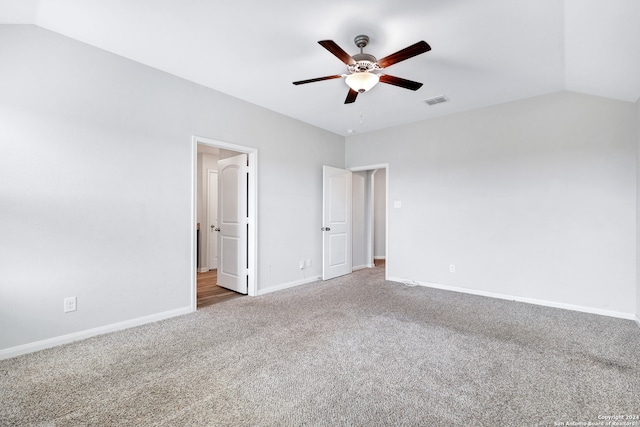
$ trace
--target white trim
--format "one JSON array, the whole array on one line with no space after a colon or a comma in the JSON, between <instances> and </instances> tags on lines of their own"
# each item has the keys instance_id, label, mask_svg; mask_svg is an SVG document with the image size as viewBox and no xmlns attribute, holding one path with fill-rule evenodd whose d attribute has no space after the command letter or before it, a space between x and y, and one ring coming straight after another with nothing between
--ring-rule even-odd
<instances>
[{"instance_id":1,"label":"white trim","mask_svg":"<svg viewBox=\"0 0 640 427\"><path fill-rule=\"evenodd\" d=\"M453 286L424 282L394 277L390 277L386 280L401 283L408 283L421 286L468 294L500 299L509 300L537 305L563 309L618 318L633 320L635 316L633 313L628 313L589 307L531 298L515 296L504 294L457 287Z\"/></svg>"},{"instance_id":2,"label":"white trim","mask_svg":"<svg viewBox=\"0 0 640 427\"><path fill-rule=\"evenodd\" d=\"M210 269L207 267L202 267L196 270L198 271L196 272L201 273L205 273L209 271Z\"/></svg>"},{"instance_id":3,"label":"white trim","mask_svg":"<svg viewBox=\"0 0 640 427\"><path fill-rule=\"evenodd\" d=\"M258 295L263 295L274 292L310 283L316 282L321 280L321 276L315 276L308 278L299 280L286 283L279 285L273 286L265 289L261 289L258 291Z\"/></svg>"},{"instance_id":4,"label":"white trim","mask_svg":"<svg viewBox=\"0 0 640 427\"><path fill-rule=\"evenodd\" d=\"M635 320L639 327L640 327L640 314L636 314L635 316Z\"/></svg>"},{"instance_id":5,"label":"white trim","mask_svg":"<svg viewBox=\"0 0 640 427\"><path fill-rule=\"evenodd\" d=\"M353 271L369 268L369 265L360 265L358 266L354 266L352 267L352 271Z\"/></svg>"},{"instance_id":6,"label":"white trim","mask_svg":"<svg viewBox=\"0 0 640 427\"><path fill-rule=\"evenodd\" d=\"M193 156L192 166L193 168L192 175L194 179L192 191L192 224L191 229L195 231L195 224L196 200L193 199L196 195L195 178L197 174L197 145L201 144L247 154L249 161L249 178L248 185L249 213L248 224L249 228L248 237L248 296L258 296L258 282L257 278L258 266L258 233L257 226L258 222L257 218L258 210L258 149L252 147L235 144L198 136L192 136ZM195 274L192 273L192 300L195 311L197 286L195 278ZM195 254L192 253L192 265L196 265L194 261Z\"/></svg>"},{"instance_id":7,"label":"white trim","mask_svg":"<svg viewBox=\"0 0 640 427\"><path fill-rule=\"evenodd\" d=\"M197 293L196 276L198 263L197 256L198 252L197 247L198 242L196 236L197 212L197 144L192 144L192 151L191 155L192 159L192 167L191 198L191 218L190 231L191 247L189 276L191 285L190 306L191 311L195 312L197 308Z\"/></svg>"},{"instance_id":8,"label":"white trim","mask_svg":"<svg viewBox=\"0 0 640 427\"><path fill-rule=\"evenodd\" d=\"M258 211L258 153L257 149L253 149L253 151L248 153L249 159L249 171L248 188L249 210L248 253L249 276L248 293L249 296L257 296L258 294Z\"/></svg>"},{"instance_id":9,"label":"white trim","mask_svg":"<svg viewBox=\"0 0 640 427\"><path fill-rule=\"evenodd\" d=\"M383 163L385 164L380 164L361 166L347 168L353 172L357 172L374 170L381 169L387 169L388 167L388 163Z\"/></svg>"},{"instance_id":10,"label":"white trim","mask_svg":"<svg viewBox=\"0 0 640 427\"><path fill-rule=\"evenodd\" d=\"M0 350L0 360L7 359L61 345L108 333L114 332L159 321L193 312L192 307L188 306L182 308L154 314L121 322L111 324L78 332L47 339L5 349Z\"/></svg>"},{"instance_id":11,"label":"white trim","mask_svg":"<svg viewBox=\"0 0 640 427\"><path fill-rule=\"evenodd\" d=\"M374 256L374 259L377 260L386 260L386 256Z\"/></svg>"},{"instance_id":12,"label":"white trim","mask_svg":"<svg viewBox=\"0 0 640 427\"><path fill-rule=\"evenodd\" d=\"M375 255L376 247L375 249L376 231L376 204L377 198L376 185L376 181L375 177L379 169L375 169L368 174L369 180L369 198L367 206L369 210L368 239L368 248L369 252L367 257L367 261L375 265Z\"/></svg>"}]
</instances>

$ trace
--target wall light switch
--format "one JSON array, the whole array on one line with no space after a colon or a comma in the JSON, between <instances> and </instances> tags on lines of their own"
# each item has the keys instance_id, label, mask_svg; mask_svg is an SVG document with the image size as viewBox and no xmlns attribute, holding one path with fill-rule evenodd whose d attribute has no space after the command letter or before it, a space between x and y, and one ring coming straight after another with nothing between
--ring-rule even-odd
<instances>
[{"instance_id":1,"label":"wall light switch","mask_svg":"<svg viewBox=\"0 0 640 427\"><path fill-rule=\"evenodd\" d=\"M77 300L75 296L73 297L65 298L64 301L64 313L69 312L76 311L77 307L76 302L77 304Z\"/></svg>"},{"instance_id":2,"label":"wall light switch","mask_svg":"<svg viewBox=\"0 0 640 427\"><path fill-rule=\"evenodd\" d=\"M402 202L400 201L394 201L394 208L401 208L402 206Z\"/></svg>"}]
</instances>

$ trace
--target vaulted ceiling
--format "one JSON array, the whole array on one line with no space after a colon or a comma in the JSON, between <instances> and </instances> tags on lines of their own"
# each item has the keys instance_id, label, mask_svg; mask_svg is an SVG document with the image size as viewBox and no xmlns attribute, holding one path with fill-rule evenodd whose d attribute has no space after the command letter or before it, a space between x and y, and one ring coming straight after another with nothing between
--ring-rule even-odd
<instances>
[{"instance_id":1,"label":"vaulted ceiling","mask_svg":"<svg viewBox=\"0 0 640 427\"><path fill-rule=\"evenodd\" d=\"M0 0L0 24L31 23L344 136L562 90L569 90L633 102L640 98L640 1L636 0L366 0L326 0L313 2L297 0L88 0ZM352 39L361 33L371 37L365 52L381 58L423 39L431 45L432 51L391 66L384 72L425 84L415 92L382 83L360 96L354 104L343 104L348 90L342 78L297 86L292 81L346 73L346 66L316 42L330 38L351 55L359 52ZM450 101L429 107L424 100L442 94Z\"/></svg>"}]
</instances>

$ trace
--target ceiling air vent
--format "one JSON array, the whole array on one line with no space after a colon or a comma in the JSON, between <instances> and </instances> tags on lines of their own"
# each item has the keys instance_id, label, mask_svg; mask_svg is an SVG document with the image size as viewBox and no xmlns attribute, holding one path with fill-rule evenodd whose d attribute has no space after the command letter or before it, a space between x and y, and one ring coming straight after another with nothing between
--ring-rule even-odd
<instances>
[{"instance_id":1,"label":"ceiling air vent","mask_svg":"<svg viewBox=\"0 0 640 427\"><path fill-rule=\"evenodd\" d=\"M439 96L433 97L425 100L423 101L429 105L434 105L446 102L448 101L448 98L446 96L443 95Z\"/></svg>"}]
</instances>

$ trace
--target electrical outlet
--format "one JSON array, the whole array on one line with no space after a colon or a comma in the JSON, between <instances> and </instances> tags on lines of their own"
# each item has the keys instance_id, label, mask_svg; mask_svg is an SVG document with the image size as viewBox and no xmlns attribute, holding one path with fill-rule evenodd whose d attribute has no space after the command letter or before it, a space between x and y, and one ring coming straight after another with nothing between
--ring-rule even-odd
<instances>
[{"instance_id":1,"label":"electrical outlet","mask_svg":"<svg viewBox=\"0 0 640 427\"><path fill-rule=\"evenodd\" d=\"M310 267L312 266L312 262L311 259L307 259L306 262L306 267Z\"/></svg>"},{"instance_id":2,"label":"electrical outlet","mask_svg":"<svg viewBox=\"0 0 640 427\"><path fill-rule=\"evenodd\" d=\"M451 273L455 273L456 269L456 268L455 264L451 264L449 267L450 274Z\"/></svg>"},{"instance_id":3,"label":"electrical outlet","mask_svg":"<svg viewBox=\"0 0 640 427\"><path fill-rule=\"evenodd\" d=\"M69 312L76 311L77 309L77 299L74 295L74 297L65 298L64 301L64 313Z\"/></svg>"},{"instance_id":4,"label":"electrical outlet","mask_svg":"<svg viewBox=\"0 0 640 427\"><path fill-rule=\"evenodd\" d=\"M304 269L305 265L305 264L304 260L299 260L299 267L300 269Z\"/></svg>"}]
</instances>

